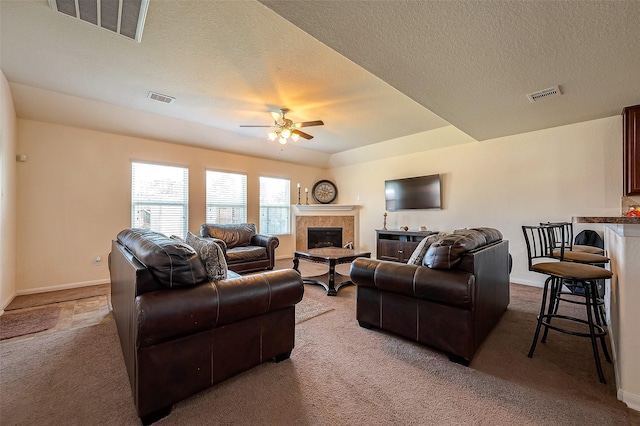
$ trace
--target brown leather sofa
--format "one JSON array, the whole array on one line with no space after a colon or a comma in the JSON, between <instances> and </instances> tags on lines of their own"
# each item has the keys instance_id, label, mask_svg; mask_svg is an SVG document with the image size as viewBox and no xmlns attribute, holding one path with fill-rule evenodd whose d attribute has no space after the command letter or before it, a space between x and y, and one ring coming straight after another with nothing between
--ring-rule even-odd
<instances>
[{"instance_id":1,"label":"brown leather sofa","mask_svg":"<svg viewBox=\"0 0 640 426\"><path fill-rule=\"evenodd\" d=\"M223 247L229 269L236 272L245 272L261 270L270 270L274 268L275 262L275 251L279 244L279 240L277 236L270 236L257 233L255 224L251 223L245 223L241 224L227 224L223 225L215 224L201 224L200 233L201 237L211 238L215 240Z\"/></svg>"},{"instance_id":2,"label":"brown leather sofa","mask_svg":"<svg viewBox=\"0 0 640 426\"><path fill-rule=\"evenodd\" d=\"M294 346L295 304L302 299L304 289L300 275L292 270L273 271L247 276L229 272L227 279L209 282L202 260L191 246L151 231L139 229L128 229L121 232L113 242L109 260L113 312L137 412L145 425L169 414L173 404L213 385L268 360L281 361L289 357Z\"/></svg>"},{"instance_id":3,"label":"brown leather sofa","mask_svg":"<svg viewBox=\"0 0 640 426\"><path fill-rule=\"evenodd\" d=\"M502 239L502 234L490 228L478 228L478 233L469 238L460 236L465 230L435 238L425 255L423 264L419 265L359 258L351 264L350 278L357 286L356 317L362 327L382 329L446 352L452 361L468 366L476 351L499 320L509 303L509 287L510 257L508 251L508 242Z\"/></svg>"}]
</instances>

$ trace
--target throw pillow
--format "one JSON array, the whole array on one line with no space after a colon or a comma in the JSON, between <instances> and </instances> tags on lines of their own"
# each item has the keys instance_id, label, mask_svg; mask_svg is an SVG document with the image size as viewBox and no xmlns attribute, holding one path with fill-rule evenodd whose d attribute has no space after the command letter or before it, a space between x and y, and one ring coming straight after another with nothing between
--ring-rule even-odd
<instances>
[{"instance_id":1,"label":"throw pillow","mask_svg":"<svg viewBox=\"0 0 640 426\"><path fill-rule=\"evenodd\" d=\"M227 280L227 266L223 250L220 247L217 243L205 239L188 232L186 240L186 243L195 249L204 263L207 272L207 276L210 281Z\"/></svg>"},{"instance_id":2,"label":"throw pillow","mask_svg":"<svg viewBox=\"0 0 640 426\"><path fill-rule=\"evenodd\" d=\"M430 246L440 238L439 234L434 234L426 237L420 242L412 254L409 260L408 260L407 264L422 265L423 260L426 253Z\"/></svg>"}]
</instances>

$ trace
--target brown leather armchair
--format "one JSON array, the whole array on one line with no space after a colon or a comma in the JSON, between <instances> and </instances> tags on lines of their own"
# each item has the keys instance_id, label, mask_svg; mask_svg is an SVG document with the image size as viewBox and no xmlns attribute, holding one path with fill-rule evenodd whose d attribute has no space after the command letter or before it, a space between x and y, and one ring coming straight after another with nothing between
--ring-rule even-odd
<instances>
[{"instance_id":1,"label":"brown leather armchair","mask_svg":"<svg viewBox=\"0 0 640 426\"><path fill-rule=\"evenodd\" d=\"M273 270L275 263L275 251L279 244L279 240L277 236L270 236L257 233L255 224L251 223L245 223L241 224L202 224L200 228L200 236L214 239L217 243L223 247L227 263L229 269L236 272L246 272L262 270Z\"/></svg>"},{"instance_id":2,"label":"brown leather armchair","mask_svg":"<svg viewBox=\"0 0 640 426\"><path fill-rule=\"evenodd\" d=\"M385 330L446 352L452 361L465 365L469 364L478 348L497 323L509 304L509 283L510 261L507 241L503 241L500 233L488 232L489 241L476 244L478 240L468 239L462 244L451 242L459 240L459 234L453 234L451 239L425 255L425 262L438 262L437 268L427 266L359 258L352 263L350 277L357 287L356 317L362 327ZM494 240L498 234L500 240Z\"/></svg>"},{"instance_id":3,"label":"brown leather armchair","mask_svg":"<svg viewBox=\"0 0 640 426\"><path fill-rule=\"evenodd\" d=\"M295 304L302 300L304 288L300 275L292 270L273 271L247 276L228 271L228 279L209 282L203 261L192 247L148 230L130 229L121 232L113 242L109 260L113 312L137 412L145 425L169 414L173 404L232 376L269 360L282 361L289 357L294 346Z\"/></svg>"}]
</instances>

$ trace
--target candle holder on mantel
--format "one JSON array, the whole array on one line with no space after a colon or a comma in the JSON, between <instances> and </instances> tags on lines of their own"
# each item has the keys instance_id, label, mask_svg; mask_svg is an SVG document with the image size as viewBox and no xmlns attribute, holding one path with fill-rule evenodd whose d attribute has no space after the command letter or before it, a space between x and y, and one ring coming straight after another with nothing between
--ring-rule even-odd
<instances>
[{"instance_id":1,"label":"candle holder on mantel","mask_svg":"<svg viewBox=\"0 0 640 426\"><path fill-rule=\"evenodd\" d=\"M309 196L308 192L305 192L306 198L306 205L309 205Z\"/></svg>"},{"instance_id":2,"label":"candle holder on mantel","mask_svg":"<svg viewBox=\"0 0 640 426\"><path fill-rule=\"evenodd\" d=\"M384 215L383 230L387 230L386 224L387 216L387 212L384 212L383 217Z\"/></svg>"},{"instance_id":3,"label":"candle holder on mantel","mask_svg":"<svg viewBox=\"0 0 640 426\"><path fill-rule=\"evenodd\" d=\"M298 192L297 205L300 205L301 197L301 189L299 185L298 188Z\"/></svg>"}]
</instances>

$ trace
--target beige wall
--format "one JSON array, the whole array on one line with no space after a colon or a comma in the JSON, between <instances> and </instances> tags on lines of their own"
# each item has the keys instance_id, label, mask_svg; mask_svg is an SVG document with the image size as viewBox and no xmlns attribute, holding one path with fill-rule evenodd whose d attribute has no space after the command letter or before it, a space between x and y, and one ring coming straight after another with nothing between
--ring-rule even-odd
<instances>
[{"instance_id":1,"label":"beige wall","mask_svg":"<svg viewBox=\"0 0 640 426\"><path fill-rule=\"evenodd\" d=\"M320 169L213 151L26 120L18 120L18 146L20 152L28 155L28 162L20 164L18 172L18 199L17 290L21 293L65 288L109 281L107 260L111 241L119 231L130 226L131 161L135 160L188 166L190 171L189 230L198 234L200 225L205 221L205 169L245 172L248 176L248 221L259 223L259 176L283 177L291 180L291 201L296 202L296 184L310 188L326 172ZM281 244L277 252L278 257L288 257L292 255L294 244L291 235L280 236ZM101 265L93 266L93 260L97 255L104 259Z\"/></svg>"},{"instance_id":2,"label":"beige wall","mask_svg":"<svg viewBox=\"0 0 640 426\"><path fill-rule=\"evenodd\" d=\"M619 215L622 187L621 117L603 119L481 142L468 142L468 137L460 132L459 139L466 142L447 147L408 155L394 156L393 146L402 145L403 139L395 140L393 145L386 144L388 158L333 168L329 171L279 162L25 120L18 120L19 151L30 158L18 168L18 244L17 291L24 292L102 282L108 279L107 265L93 266L92 261L97 255L106 260L112 239L119 230L130 226L130 163L131 159L189 166L190 170L190 230L196 233L205 216L204 170L208 168L248 173L249 220L258 223L258 175L281 176L291 179L292 203L296 201L296 182L310 189L316 180L329 176L337 183L339 190L338 204L360 204L360 247L375 251L375 229L382 226L385 179L440 173L443 177L443 210L389 212L387 227L394 230L405 224L415 230L422 225L434 230L450 231L459 227L492 226L501 230L510 241L510 251L514 258L513 282L540 285L541 277L526 270L525 251L520 226L548 220L567 220L576 215ZM381 149L376 145L339 154L345 163L368 157L367 151ZM278 257L291 256L294 246L291 236L282 236ZM427 147L443 136L441 130L421 134ZM408 138L415 145L415 135Z\"/></svg>"},{"instance_id":3,"label":"beige wall","mask_svg":"<svg viewBox=\"0 0 640 426\"><path fill-rule=\"evenodd\" d=\"M1 141L0 156L0 183L1 187L0 216L0 312L9 304L16 292L16 194L17 186L16 153L17 138L16 131L16 115L8 83L3 73L0 71L0 137Z\"/></svg>"},{"instance_id":4,"label":"beige wall","mask_svg":"<svg viewBox=\"0 0 640 426\"><path fill-rule=\"evenodd\" d=\"M481 142L474 142L408 155L334 168L331 172L338 186L341 204L361 204L360 217L360 247L375 251L375 229L382 227L385 208L384 197L384 181L388 179L440 173L443 178L443 210L431 210L388 212L387 229L397 229L405 224L416 231L422 224L431 230L448 231L464 227L488 226L498 228L509 241L513 262L512 281L526 284L541 285L543 276L527 271L526 252L520 225L542 222L570 220L574 216L619 216L622 190L622 118L618 116ZM367 157L366 147L339 155L355 158ZM428 131L422 135L427 145L431 143ZM442 133L433 131L433 137L440 137ZM397 139L396 144L402 145L404 139ZM589 227L602 232L602 227ZM584 228L576 225L576 232Z\"/></svg>"}]
</instances>

